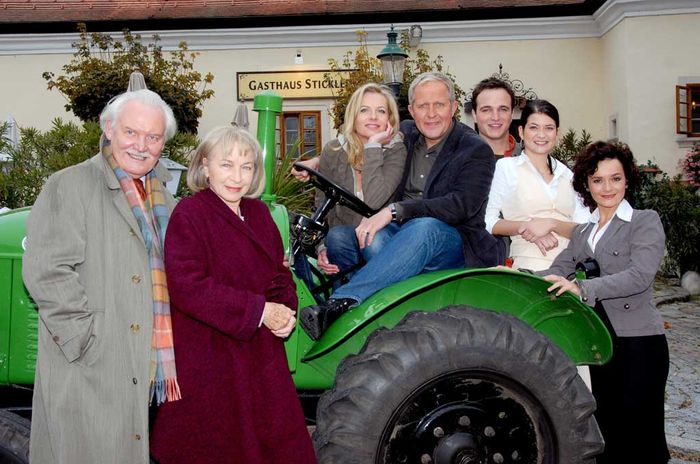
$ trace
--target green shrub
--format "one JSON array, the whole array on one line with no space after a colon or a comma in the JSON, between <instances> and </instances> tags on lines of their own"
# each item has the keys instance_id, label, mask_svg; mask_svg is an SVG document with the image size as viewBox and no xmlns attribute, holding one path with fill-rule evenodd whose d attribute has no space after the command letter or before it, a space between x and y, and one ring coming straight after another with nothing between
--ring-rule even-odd
<instances>
[{"instance_id":1,"label":"green shrub","mask_svg":"<svg viewBox=\"0 0 700 464\"><path fill-rule=\"evenodd\" d=\"M95 154L99 145L100 129L96 122L86 122L83 127L71 122L65 123L60 119L55 119L50 130L43 133L34 128L20 128L20 142L16 148L9 146L5 150L11 157L0 173L0 205L10 208L16 208L32 205L42 188L45 181L52 173L85 160Z\"/></svg>"},{"instance_id":2,"label":"green shrub","mask_svg":"<svg viewBox=\"0 0 700 464\"><path fill-rule=\"evenodd\" d=\"M666 255L664 265L665 272L681 276L688 270L700 271L700 198L697 187L681 181L680 175L671 180L665 173L662 178L657 180L655 175L643 174L641 186L635 196L635 207L643 209L653 209L659 214L666 233Z\"/></svg>"},{"instance_id":3,"label":"green shrub","mask_svg":"<svg viewBox=\"0 0 700 464\"><path fill-rule=\"evenodd\" d=\"M272 181L272 192L277 198L277 203L284 205L288 211L299 214L310 215L314 204L314 187L309 183L303 183L298 181L291 173L291 166L296 160L294 156L301 141L297 140L283 157L278 154Z\"/></svg>"},{"instance_id":4,"label":"green shrub","mask_svg":"<svg viewBox=\"0 0 700 464\"><path fill-rule=\"evenodd\" d=\"M552 151L551 155L555 158L565 163L571 168L577 155L591 142L591 136L584 128L579 139L576 131L570 128L561 138L560 140Z\"/></svg>"},{"instance_id":5,"label":"green shrub","mask_svg":"<svg viewBox=\"0 0 700 464\"><path fill-rule=\"evenodd\" d=\"M186 42L180 42L177 50L165 56L159 43L159 37L154 35L154 43L146 46L141 43L141 36L126 29L122 32L123 42L103 33L88 33L85 24L78 24L80 40L72 44L76 50L71 61L62 67L64 74L57 77L51 72L44 72L43 77L47 80L49 89L57 88L68 100L65 107L83 121L97 121L100 113L110 99L127 90L130 74L134 71L140 71L144 76L147 87L160 95L173 109L180 132L197 133L198 121L202 113L201 104L213 96L214 91L206 88L214 79L211 73L204 75L193 69L197 53L189 53Z\"/></svg>"},{"instance_id":6,"label":"green shrub","mask_svg":"<svg viewBox=\"0 0 700 464\"><path fill-rule=\"evenodd\" d=\"M7 140L0 138L0 151L10 154L10 160L0 167L0 207L17 208L32 205L48 177L54 172L81 162L97 154L101 132L97 123L87 122L80 126L72 122L65 122L60 119L55 119L50 130L43 133L33 128L20 128L20 142L17 148L11 146ZM284 205L292 212L309 214L313 205L313 187L309 184L298 182L291 174L291 165L294 161L291 150L289 155L278 160L273 177L273 193L277 195L277 202ZM192 152L199 142L195 135L178 132L164 147L162 155L187 167L190 163ZM186 172L182 172L176 196L181 198L192 194L186 184ZM5 126L0 123L0 134Z\"/></svg>"},{"instance_id":7,"label":"green shrub","mask_svg":"<svg viewBox=\"0 0 700 464\"><path fill-rule=\"evenodd\" d=\"M690 183L691 184L696 187L700 187L700 142L696 142L687 152L686 156L679 161L679 166Z\"/></svg>"}]
</instances>

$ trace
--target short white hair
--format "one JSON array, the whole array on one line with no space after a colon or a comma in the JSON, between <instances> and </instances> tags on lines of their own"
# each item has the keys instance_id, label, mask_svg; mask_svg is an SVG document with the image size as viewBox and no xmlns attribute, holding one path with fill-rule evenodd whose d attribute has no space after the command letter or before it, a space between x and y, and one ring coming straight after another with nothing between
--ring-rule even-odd
<instances>
[{"instance_id":1,"label":"short white hair","mask_svg":"<svg viewBox=\"0 0 700 464\"><path fill-rule=\"evenodd\" d=\"M125 92L113 98L105 107L100 115L100 126L103 132L106 130L106 124L108 120L113 124L117 121L120 116L125 104L131 101L137 101L149 106L159 109L163 112L165 123L165 141L171 139L177 131L177 123L171 108L157 93L147 89Z\"/></svg>"},{"instance_id":2,"label":"short white hair","mask_svg":"<svg viewBox=\"0 0 700 464\"><path fill-rule=\"evenodd\" d=\"M419 86L429 82L441 82L446 86L449 94L449 101L453 103L456 99L453 81L446 75L440 72L434 71L430 72L426 72L419 75L414 79L410 85L408 93L409 104L413 104L415 96L415 89Z\"/></svg>"}]
</instances>

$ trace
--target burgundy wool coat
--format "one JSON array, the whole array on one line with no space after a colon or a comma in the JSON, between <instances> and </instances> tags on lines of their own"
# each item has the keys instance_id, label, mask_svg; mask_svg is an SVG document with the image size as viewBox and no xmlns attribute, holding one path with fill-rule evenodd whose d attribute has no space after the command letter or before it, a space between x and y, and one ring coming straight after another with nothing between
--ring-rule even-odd
<instances>
[{"instance_id":1,"label":"burgundy wool coat","mask_svg":"<svg viewBox=\"0 0 700 464\"><path fill-rule=\"evenodd\" d=\"M314 452L288 366L282 339L275 336L263 325L259 326L265 301L282 303L296 311L297 299L290 271L283 266L283 249L280 235L265 204L257 200L243 199L240 205L243 221L213 192L208 189L179 202L170 219L165 242L165 263L170 297L177 372L182 399L160 407L151 436L151 453L161 464L182 463L226 463L265 464L279 462L294 464L316 463Z\"/></svg>"}]
</instances>

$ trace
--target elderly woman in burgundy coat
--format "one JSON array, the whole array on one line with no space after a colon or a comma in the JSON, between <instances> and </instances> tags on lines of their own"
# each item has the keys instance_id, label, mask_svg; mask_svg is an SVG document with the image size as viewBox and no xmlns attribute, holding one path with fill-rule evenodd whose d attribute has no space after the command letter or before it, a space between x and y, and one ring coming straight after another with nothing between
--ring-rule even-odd
<instances>
[{"instance_id":1,"label":"elderly woman in burgundy coat","mask_svg":"<svg viewBox=\"0 0 700 464\"><path fill-rule=\"evenodd\" d=\"M188 174L188 183L196 195L180 201L170 219L165 246L165 261L172 308L173 335L177 342L177 361L182 400L166 405L159 410L151 438L151 453L160 464L179 463L316 463L314 452L288 367L283 342L294 328L297 302L291 274L285 266L281 238L265 204L253 198L262 190L264 179L260 147L246 131L232 127L222 127L212 131L197 149Z\"/></svg>"}]
</instances>

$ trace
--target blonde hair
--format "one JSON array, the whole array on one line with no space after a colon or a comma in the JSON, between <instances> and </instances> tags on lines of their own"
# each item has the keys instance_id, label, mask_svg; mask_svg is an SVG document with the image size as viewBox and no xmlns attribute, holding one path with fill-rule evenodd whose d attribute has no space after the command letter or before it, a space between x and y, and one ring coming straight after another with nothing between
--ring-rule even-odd
<instances>
[{"instance_id":1,"label":"blonde hair","mask_svg":"<svg viewBox=\"0 0 700 464\"><path fill-rule=\"evenodd\" d=\"M363 85L356 90L349 99L346 109L344 118L343 135L347 144L347 155L349 164L358 170L361 166L363 161L364 145L358 136L355 131L355 119L360 110L363 97L367 93L377 93L383 95L387 102L387 107L389 118L389 122L396 132L399 127L399 120L398 107L393 94L389 88L385 86L371 82Z\"/></svg>"},{"instance_id":2,"label":"blonde hair","mask_svg":"<svg viewBox=\"0 0 700 464\"><path fill-rule=\"evenodd\" d=\"M208 180L204 172L204 158L210 159L214 152L228 154L237 146L243 155L253 155L254 173L249 192L244 197L249 198L256 198L264 191L265 177L261 147L256 139L247 131L241 128L230 126L223 126L212 129L199 144L195 152L187 174L187 186L195 193L208 188Z\"/></svg>"}]
</instances>

